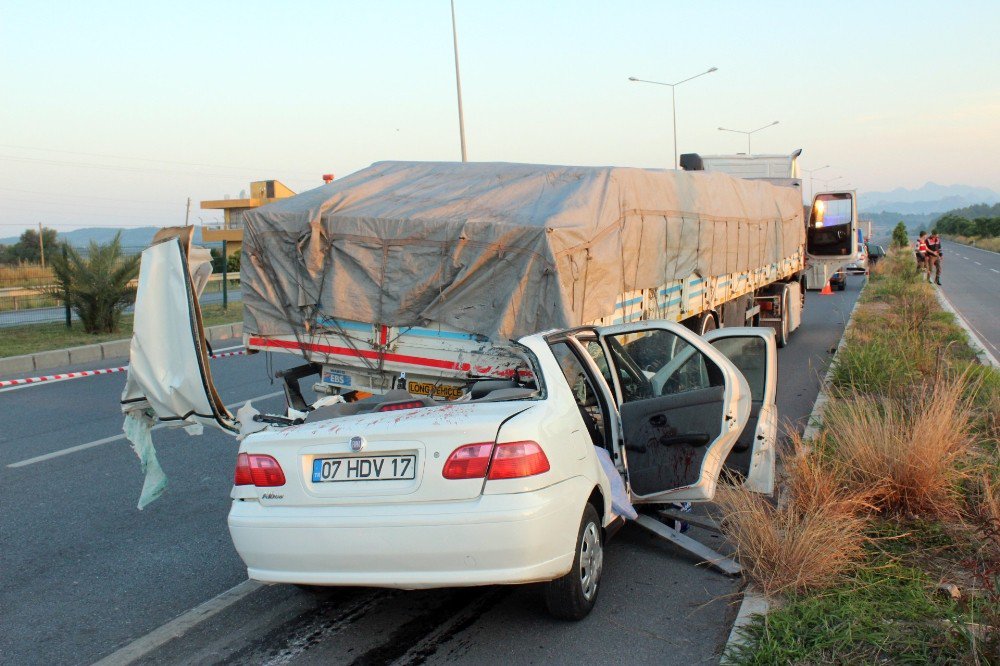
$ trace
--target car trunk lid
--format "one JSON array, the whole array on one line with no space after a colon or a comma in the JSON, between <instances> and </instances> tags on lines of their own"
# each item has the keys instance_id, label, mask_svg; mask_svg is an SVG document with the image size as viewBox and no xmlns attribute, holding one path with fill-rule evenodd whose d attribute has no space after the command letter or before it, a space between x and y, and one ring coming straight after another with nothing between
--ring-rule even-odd
<instances>
[{"instance_id":1,"label":"car trunk lid","mask_svg":"<svg viewBox=\"0 0 1000 666\"><path fill-rule=\"evenodd\" d=\"M452 451L463 445L494 441L503 422L533 406L530 401L454 404L343 417L254 434L244 440L239 451L273 456L281 466L287 479L284 487L258 488L252 493L262 504L285 506L311 506L390 503L400 501L429 502L473 499L481 494L485 479L444 479L442 469ZM234 497L246 497L246 487L236 487Z\"/></svg>"}]
</instances>

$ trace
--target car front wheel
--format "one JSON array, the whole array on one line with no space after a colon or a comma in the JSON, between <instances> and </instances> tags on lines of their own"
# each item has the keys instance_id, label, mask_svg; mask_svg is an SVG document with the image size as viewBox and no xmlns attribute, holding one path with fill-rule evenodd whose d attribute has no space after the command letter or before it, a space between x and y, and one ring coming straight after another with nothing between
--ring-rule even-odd
<instances>
[{"instance_id":1,"label":"car front wheel","mask_svg":"<svg viewBox=\"0 0 1000 666\"><path fill-rule=\"evenodd\" d=\"M596 602L603 565L603 548L601 522L596 510L589 502L585 508L578 534L575 556L570 572L564 576L546 584L545 593L547 607L550 613L559 618L569 620L579 620L588 615Z\"/></svg>"}]
</instances>

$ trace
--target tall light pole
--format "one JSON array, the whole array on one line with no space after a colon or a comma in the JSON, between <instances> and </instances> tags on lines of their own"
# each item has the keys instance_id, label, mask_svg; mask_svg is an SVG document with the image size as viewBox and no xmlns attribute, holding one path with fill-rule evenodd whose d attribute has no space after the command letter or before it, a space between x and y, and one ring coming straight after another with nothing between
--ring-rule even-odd
<instances>
[{"instance_id":1,"label":"tall light pole","mask_svg":"<svg viewBox=\"0 0 1000 666\"><path fill-rule=\"evenodd\" d=\"M459 124L462 162L467 162L467 154L463 112L461 83L459 65L458 43L454 0L451 0L451 9L453 32L453 39L455 66Z\"/></svg>"},{"instance_id":2,"label":"tall light pole","mask_svg":"<svg viewBox=\"0 0 1000 666\"><path fill-rule=\"evenodd\" d=\"M747 150L747 156L751 155L751 135L762 130L773 126L780 123L776 120L764 126L751 130L739 130L720 127L718 129L721 131L725 131L743 134L747 136L748 145Z\"/></svg>"},{"instance_id":3,"label":"tall light pole","mask_svg":"<svg viewBox=\"0 0 1000 666\"><path fill-rule=\"evenodd\" d=\"M827 179L817 178L815 179L821 182L821 186L825 189L829 186L829 184L834 182L838 180L844 179L844 176L837 176Z\"/></svg>"},{"instance_id":4,"label":"tall light pole","mask_svg":"<svg viewBox=\"0 0 1000 666\"><path fill-rule=\"evenodd\" d=\"M629 77L628 81L635 82L641 82L671 87L672 96L673 137L674 146L674 169L678 168L677 130L676 117L676 100L675 91L676 87L686 82L705 75L717 71L718 67L712 67L707 70L689 78L673 83L668 83L641 79L634 77Z\"/></svg>"},{"instance_id":5,"label":"tall light pole","mask_svg":"<svg viewBox=\"0 0 1000 666\"><path fill-rule=\"evenodd\" d=\"M812 201L813 195L813 173L829 168L831 166L828 164L823 166L812 169L805 169L801 170L809 175L810 189L809 191L810 195L809 200Z\"/></svg>"}]
</instances>

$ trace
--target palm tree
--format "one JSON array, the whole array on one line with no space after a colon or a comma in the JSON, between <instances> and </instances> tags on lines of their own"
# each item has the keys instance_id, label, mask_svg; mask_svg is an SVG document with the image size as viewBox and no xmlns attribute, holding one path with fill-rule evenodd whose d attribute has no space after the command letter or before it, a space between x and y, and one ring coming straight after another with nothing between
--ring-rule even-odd
<instances>
[{"instance_id":1,"label":"palm tree","mask_svg":"<svg viewBox=\"0 0 1000 666\"><path fill-rule=\"evenodd\" d=\"M123 310L135 300L135 287L131 284L138 274L140 255L125 256L122 251L119 232L110 243L103 245L91 240L85 257L67 244L63 244L63 251L54 253L51 264L58 285L55 295L68 300L82 322L85 331L92 334L117 332Z\"/></svg>"}]
</instances>

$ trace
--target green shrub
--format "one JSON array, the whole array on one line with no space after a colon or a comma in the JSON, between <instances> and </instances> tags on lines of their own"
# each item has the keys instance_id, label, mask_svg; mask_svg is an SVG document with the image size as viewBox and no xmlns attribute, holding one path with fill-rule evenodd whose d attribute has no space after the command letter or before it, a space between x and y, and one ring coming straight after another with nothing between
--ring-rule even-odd
<instances>
[{"instance_id":1,"label":"green shrub","mask_svg":"<svg viewBox=\"0 0 1000 666\"><path fill-rule=\"evenodd\" d=\"M93 334L118 332L123 310L135 300L135 288L130 282L138 276L140 255L126 256L121 252L120 231L111 242L103 246L91 240L85 257L71 246L63 245L61 252L54 253L51 263L58 287L53 292L54 296L67 297L70 304L79 317L85 332Z\"/></svg>"}]
</instances>

